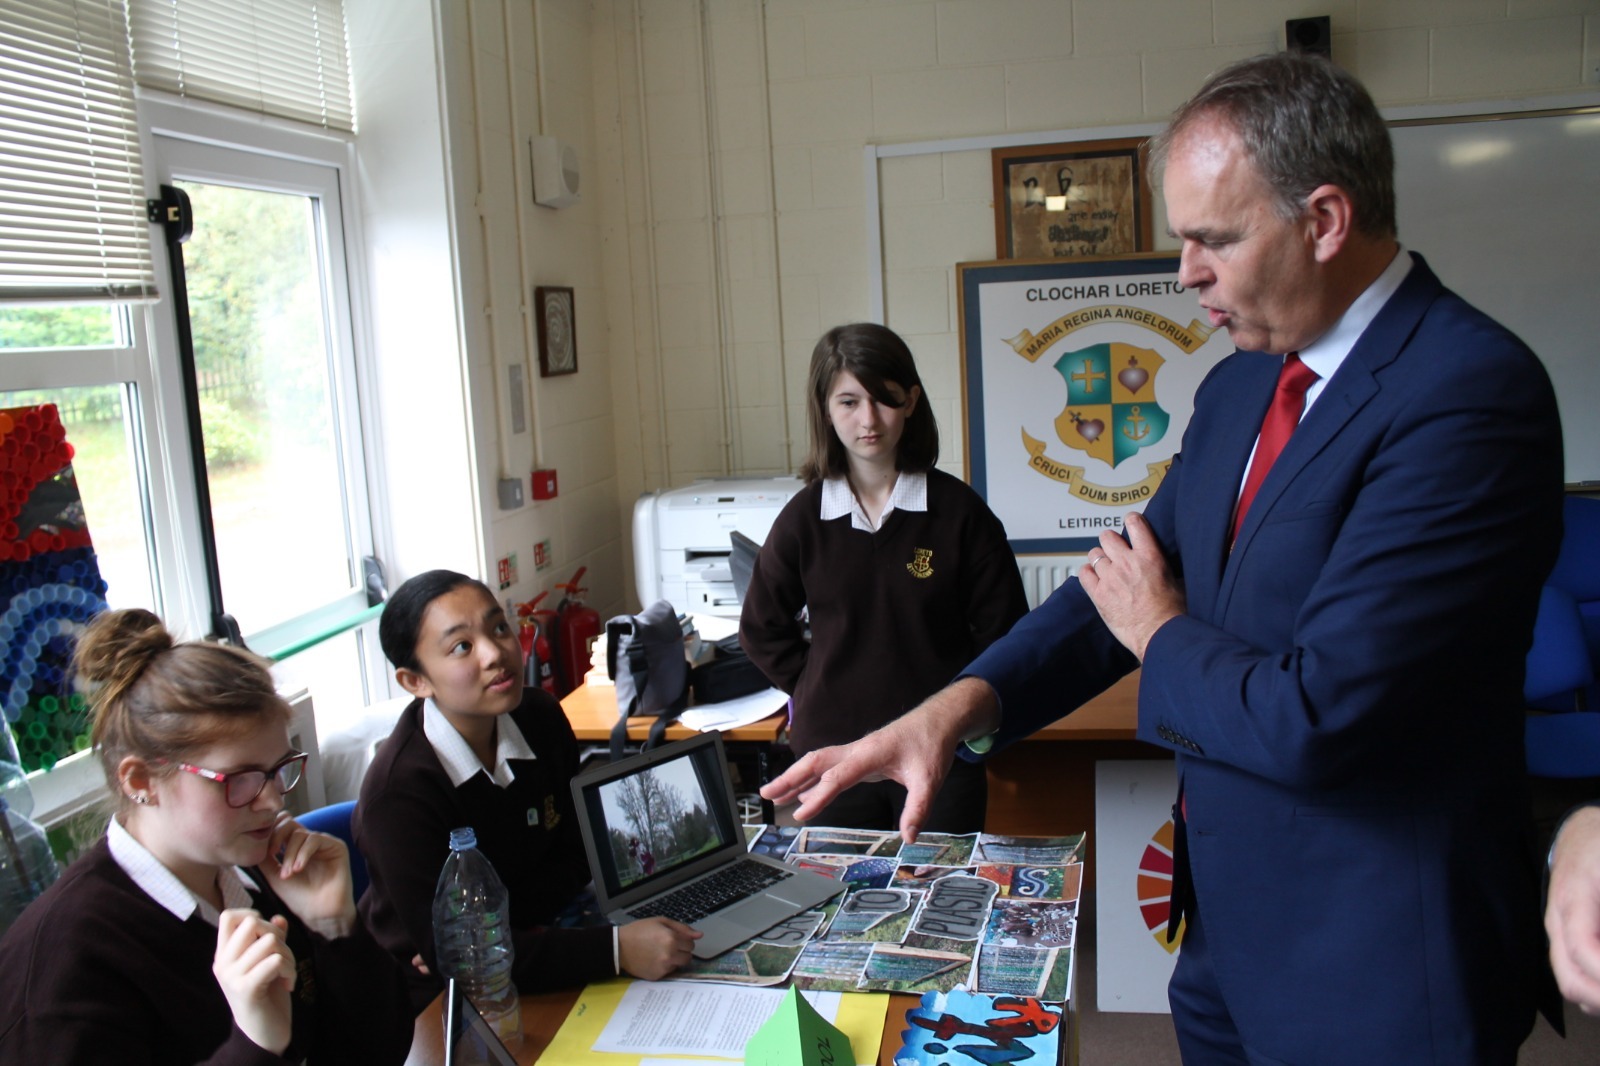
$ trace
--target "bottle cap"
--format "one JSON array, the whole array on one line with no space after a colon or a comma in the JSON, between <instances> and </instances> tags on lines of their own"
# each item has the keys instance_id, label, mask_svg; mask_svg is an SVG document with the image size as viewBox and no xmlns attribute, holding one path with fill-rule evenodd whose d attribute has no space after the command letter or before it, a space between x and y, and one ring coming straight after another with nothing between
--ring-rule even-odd
<instances>
[{"instance_id":1,"label":"bottle cap","mask_svg":"<svg viewBox=\"0 0 1600 1066\"><path fill-rule=\"evenodd\" d=\"M476 840L474 828L469 827L451 829L450 836L450 846L453 851L459 852L476 847Z\"/></svg>"}]
</instances>

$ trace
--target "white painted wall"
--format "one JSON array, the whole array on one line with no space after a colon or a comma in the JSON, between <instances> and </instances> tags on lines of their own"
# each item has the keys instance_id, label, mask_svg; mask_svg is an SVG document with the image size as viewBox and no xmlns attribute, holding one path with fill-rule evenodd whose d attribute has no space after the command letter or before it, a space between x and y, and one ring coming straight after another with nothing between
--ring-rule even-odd
<instances>
[{"instance_id":1,"label":"white painted wall","mask_svg":"<svg viewBox=\"0 0 1600 1066\"><path fill-rule=\"evenodd\" d=\"M466 391L457 300L457 274L449 196L433 8L429 0L346 0L353 77L358 95L357 177L362 212L359 227L366 299L356 301L358 324L371 354L370 372L361 380L369 456L378 468L376 496L386 503L374 524L379 554L390 567L391 587L404 577L436 566L476 572L482 538L473 479L472 417Z\"/></svg>"},{"instance_id":2,"label":"white painted wall","mask_svg":"<svg viewBox=\"0 0 1600 1066\"><path fill-rule=\"evenodd\" d=\"M586 165L586 183L595 177L591 7L573 0L534 4L532 0L346 0L359 111L358 146L374 369L369 389L387 504L383 556L390 561L391 586L424 569L447 566L495 580L497 559L516 553L520 579L501 596L520 603L584 566L596 603L619 607L630 581L622 559L608 334L600 266L599 198L590 191L578 207L558 211L533 204L528 143L536 133L552 134L574 145ZM540 380L532 292L538 284L574 287L579 374ZM526 483L535 466L558 469L560 490L557 500L534 503ZM525 504L507 512L498 507L497 481L504 476L523 480ZM512 431L511 367L521 370L524 429ZM548 539L554 548L551 568L536 574L533 544Z\"/></svg>"}]
</instances>

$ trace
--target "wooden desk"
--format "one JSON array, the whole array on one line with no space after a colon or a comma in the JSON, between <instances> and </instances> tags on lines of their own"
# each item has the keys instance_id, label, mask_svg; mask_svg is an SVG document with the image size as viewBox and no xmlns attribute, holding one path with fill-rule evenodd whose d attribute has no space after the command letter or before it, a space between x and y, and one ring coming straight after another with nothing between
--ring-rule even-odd
<instances>
[{"instance_id":1,"label":"wooden desk","mask_svg":"<svg viewBox=\"0 0 1600 1066\"><path fill-rule=\"evenodd\" d=\"M1033 741L1121 741L1135 739L1137 720L1138 672L1134 672L1075 712L1042 729L1029 739ZM610 686L582 685L562 699L561 704L579 742L607 741L617 717L615 690ZM786 722L785 714L780 712L758 722L724 731L724 738L732 741L775 743L781 739ZM654 718L640 717L629 720L629 739L643 740ZM667 739L676 740L695 735L695 731L673 722L666 730Z\"/></svg>"},{"instance_id":2,"label":"wooden desk","mask_svg":"<svg viewBox=\"0 0 1600 1066\"><path fill-rule=\"evenodd\" d=\"M516 1053L516 1061L524 1066L535 1063L548 1045L580 995L580 988L564 991L521 996L521 1005L524 1036L522 1046ZM433 1001L415 1021L413 1045L405 1066L442 1066L444 1061L443 1034L443 995ZM899 1048L905 1012L915 1007L920 997L907 994L892 994L877 1057L878 1066L893 1066L893 1057Z\"/></svg>"},{"instance_id":3,"label":"wooden desk","mask_svg":"<svg viewBox=\"0 0 1600 1066\"><path fill-rule=\"evenodd\" d=\"M1105 692L1086 703L1076 711L1051 724L1030 737L1029 741L1130 741L1136 738L1139 672L1135 671L1115 684Z\"/></svg>"},{"instance_id":4,"label":"wooden desk","mask_svg":"<svg viewBox=\"0 0 1600 1066\"><path fill-rule=\"evenodd\" d=\"M561 704L578 740L584 744L608 741L618 717L615 689L611 686L581 685L562 699ZM786 715L781 711L757 722L722 732L726 741L774 744L779 740L786 725ZM628 733L630 740L640 741L645 740L654 718L630 717ZM666 728L665 740L678 740L697 735L695 731L674 722Z\"/></svg>"},{"instance_id":5,"label":"wooden desk","mask_svg":"<svg viewBox=\"0 0 1600 1066\"><path fill-rule=\"evenodd\" d=\"M1136 671L1075 712L1042 729L1029 740L1034 741L1110 741L1133 740L1136 736L1138 675ZM579 742L607 741L617 717L615 690L610 686L582 685L562 699L561 704ZM724 731L724 738L732 741L775 743L781 739L786 722L785 713L779 712L758 722ZM629 719L629 738L643 740L654 718L640 717ZM673 722L666 730L666 739L677 740L695 735L695 731Z\"/></svg>"}]
</instances>

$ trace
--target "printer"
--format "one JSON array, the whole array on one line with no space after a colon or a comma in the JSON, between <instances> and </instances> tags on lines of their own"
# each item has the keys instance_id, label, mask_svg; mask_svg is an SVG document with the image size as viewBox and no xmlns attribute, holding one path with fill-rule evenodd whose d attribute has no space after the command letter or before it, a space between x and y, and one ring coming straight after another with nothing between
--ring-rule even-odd
<instances>
[{"instance_id":1,"label":"printer","mask_svg":"<svg viewBox=\"0 0 1600 1066\"><path fill-rule=\"evenodd\" d=\"M741 606L730 562L732 551L731 533L736 531L758 544L763 542L783 506L805 486L799 478L785 476L757 478L714 478L698 480L686 486L646 493L637 501L632 515L636 588L642 607L664 598L678 611L737 617Z\"/></svg>"}]
</instances>

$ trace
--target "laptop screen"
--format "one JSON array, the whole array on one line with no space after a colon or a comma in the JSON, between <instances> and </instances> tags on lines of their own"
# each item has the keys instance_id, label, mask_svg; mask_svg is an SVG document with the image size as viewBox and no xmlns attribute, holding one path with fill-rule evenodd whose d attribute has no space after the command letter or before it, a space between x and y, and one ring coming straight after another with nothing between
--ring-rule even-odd
<instances>
[{"instance_id":1,"label":"laptop screen","mask_svg":"<svg viewBox=\"0 0 1600 1066\"><path fill-rule=\"evenodd\" d=\"M621 773L606 772L580 786L581 808L593 838L605 895L611 899L626 891L643 888L702 858L743 841L728 802L727 768L720 762L720 745L688 741L662 750L674 753L662 760L652 751L615 768L632 767Z\"/></svg>"},{"instance_id":2,"label":"laptop screen","mask_svg":"<svg viewBox=\"0 0 1600 1066\"><path fill-rule=\"evenodd\" d=\"M515 1058L466 996L463 988L454 978L448 982L445 1000L445 1066L516 1066Z\"/></svg>"}]
</instances>

